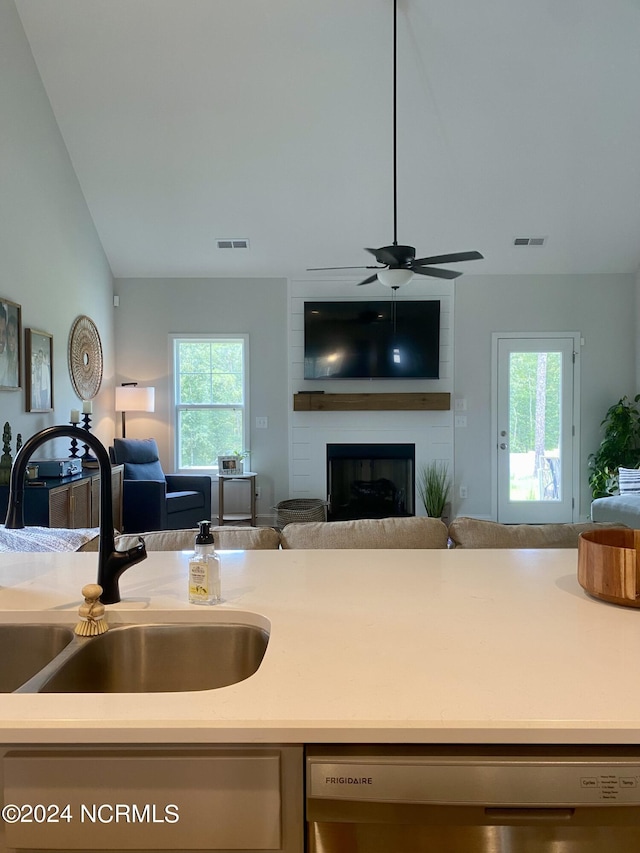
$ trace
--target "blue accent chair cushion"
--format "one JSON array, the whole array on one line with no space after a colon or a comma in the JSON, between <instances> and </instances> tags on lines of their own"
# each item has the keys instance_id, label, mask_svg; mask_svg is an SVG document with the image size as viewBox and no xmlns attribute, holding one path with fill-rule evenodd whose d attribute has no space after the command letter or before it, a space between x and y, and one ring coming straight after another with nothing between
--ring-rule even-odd
<instances>
[{"instance_id":1,"label":"blue accent chair cushion","mask_svg":"<svg viewBox=\"0 0 640 853\"><path fill-rule=\"evenodd\" d=\"M157 444L154 439L136 439L116 438L110 452L112 463L124 465L123 503L123 528L125 533L136 533L157 530L171 530L197 527L199 520L211 520L211 477L202 475L165 475L160 462Z\"/></svg>"}]
</instances>

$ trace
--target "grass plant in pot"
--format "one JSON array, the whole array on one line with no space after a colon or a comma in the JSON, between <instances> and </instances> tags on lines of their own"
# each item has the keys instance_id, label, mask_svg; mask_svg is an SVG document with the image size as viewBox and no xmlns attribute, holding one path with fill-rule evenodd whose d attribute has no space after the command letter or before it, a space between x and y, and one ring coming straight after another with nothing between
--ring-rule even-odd
<instances>
[{"instance_id":1,"label":"grass plant in pot","mask_svg":"<svg viewBox=\"0 0 640 853\"><path fill-rule=\"evenodd\" d=\"M419 468L417 486L419 494L428 517L440 518L447 522L448 519L449 508L448 501L451 487L451 483L448 472L448 467L444 462L433 461Z\"/></svg>"},{"instance_id":2,"label":"grass plant in pot","mask_svg":"<svg viewBox=\"0 0 640 853\"><path fill-rule=\"evenodd\" d=\"M618 471L619 467L630 468L637 468L640 462L640 393L631 400L626 395L609 408L601 424L604 429L604 436L597 451L588 456L588 465L590 470L589 481L593 498L607 497L618 492Z\"/></svg>"}]
</instances>

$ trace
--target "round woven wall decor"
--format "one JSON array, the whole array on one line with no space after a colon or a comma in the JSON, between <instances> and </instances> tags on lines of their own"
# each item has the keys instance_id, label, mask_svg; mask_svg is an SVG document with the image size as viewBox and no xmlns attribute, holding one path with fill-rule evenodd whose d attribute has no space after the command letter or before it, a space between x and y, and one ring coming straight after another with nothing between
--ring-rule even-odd
<instances>
[{"instance_id":1,"label":"round woven wall decor","mask_svg":"<svg viewBox=\"0 0 640 853\"><path fill-rule=\"evenodd\" d=\"M100 337L94 322L87 316L81 315L74 322L69 335L68 356L69 370L72 384L80 400L91 400L97 393L101 386L103 371L103 356Z\"/></svg>"}]
</instances>

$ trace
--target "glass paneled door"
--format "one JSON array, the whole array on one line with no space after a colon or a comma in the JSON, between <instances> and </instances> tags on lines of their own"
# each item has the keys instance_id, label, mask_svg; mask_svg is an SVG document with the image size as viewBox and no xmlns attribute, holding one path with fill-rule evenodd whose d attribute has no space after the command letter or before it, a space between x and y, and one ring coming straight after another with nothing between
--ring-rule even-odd
<instances>
[{"instance_id":1,"label":"glass paneled door","mask_svg":"<svg viewBox=\"0 0 640 853\"><path fill-rule=\"evenodd\" d=\"M503 523L569 522L573 520L576 463L575 450L577 443L575 416L577 410L575 374L579 335L551 337L501 337L498 333L494 337L497 371L497 411L495 422L497 429L497 520Z\"/></svg>"}]
</instances>

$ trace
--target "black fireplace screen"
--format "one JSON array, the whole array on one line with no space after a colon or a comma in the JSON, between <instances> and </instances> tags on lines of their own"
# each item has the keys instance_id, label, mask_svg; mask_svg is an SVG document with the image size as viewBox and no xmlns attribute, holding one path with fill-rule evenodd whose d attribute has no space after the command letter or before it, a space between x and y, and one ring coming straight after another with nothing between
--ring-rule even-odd
<instances>
[{"instance_id":1,"label":"black fireplace screen","mask_svg":"<svg viewBox=\"0 0 640 853\"><path fill-rule=\"evenodd\" d=\"M396 516L410 516L415 514L414 500L415 486L415 444L327 444L327 472L328 520L344 520L362 518L378 518Z\"/></svg>"}]
</instances>

